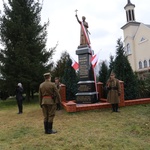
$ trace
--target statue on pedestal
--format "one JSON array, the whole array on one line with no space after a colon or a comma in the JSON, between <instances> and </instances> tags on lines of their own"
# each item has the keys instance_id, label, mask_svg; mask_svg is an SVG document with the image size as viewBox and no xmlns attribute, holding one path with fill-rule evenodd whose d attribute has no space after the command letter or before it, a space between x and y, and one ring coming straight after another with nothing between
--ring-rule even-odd
<instances>
[{"instance_id":1,"label":"statue on pedestal","mask_svg":"<svg viewBox=\"0 0 150 150\"><path fill-rule=\"evenodd\" d=\"M79 24L81 25L80 40L80 45L76 51L77 56L78 54L79 70L79 82L77 83L78 89L77 93L76 94L76 103L78 104L82 104L95 103L99 101L99 99L97 89L96 80L93 67L91 63L92 53L91 47L90 44L89 34L88 27L89 27L87 22L85 21L86 19L83 15L82 20L83 21L80 21L77 15L77 9L76 11L76 15L75 15Z\"/></svg>"},{"instance_id":2,"label":"statue on pedestal","mask_svg":"<svg viewBox=\"0 0 150 150\"><path fill-rule=\"evenodd\" d=\"M82 16L82 21L80 21L77 14L77 9L76 11L76 15L75 15L77 19L77 20L81 26L80 37L80 46L82 46L86 45L87 47L87 44L90 48L90 41L89 36L90 32L88 30L88 26L89 28L88 23L84 20L86 20L86 17L84 16Z\"/></svg>"}]
</instances>

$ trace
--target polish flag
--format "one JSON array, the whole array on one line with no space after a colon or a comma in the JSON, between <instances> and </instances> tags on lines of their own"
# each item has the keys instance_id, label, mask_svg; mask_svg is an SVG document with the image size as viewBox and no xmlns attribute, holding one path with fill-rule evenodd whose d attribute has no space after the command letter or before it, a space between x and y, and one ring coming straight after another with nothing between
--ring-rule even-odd
<instances>
[{"instance_id":1,"label":"polish flag","mask_svg":"<svg viewBox=\"0 0 150 150\"><path fill-rule=\"evenodd\" d=\"M98 61L98 54L96 54L92 56L91 61L92 67L93 65L94 69Z\"/></svg>"},{"instance_id":2,"label":"polish flag","mask_svg":"<svg viewBox=\"0 0 150 150\"><path fill-rule=\"evenodd\" d=\"M71 65L74 69L75 71L79 69L79 64L72 58L71 57L72 63L72 65Z\"/></svg>"}]
</instances>

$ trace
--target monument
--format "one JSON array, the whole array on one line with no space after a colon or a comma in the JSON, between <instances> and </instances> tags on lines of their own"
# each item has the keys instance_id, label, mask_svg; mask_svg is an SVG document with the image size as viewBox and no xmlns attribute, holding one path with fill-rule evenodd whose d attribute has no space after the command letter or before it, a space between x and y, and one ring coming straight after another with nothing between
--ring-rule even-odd
<instances>
[{"instance_id":1,"label":"monument","mask_svg":"<svg viewBox=\"0 0 150 150\"><path fill-rule=\"evenodd\" d=\"M78 22L81 26L80 37L80 44L77 49L76 52L77 56L78 54L79 70L79 75L78 90L76 96L76 103L79 104L86 104L99 102L98 94L97 89L96 81L95 76L94 69L91 63L91 60L93 52L91 48L90 43L88 27L89 27L87 22L85 21L86 19L83 15L82 20L83 21L80 21L77 14L77 9L76 11L76 15L75 15Z\"/></svg>"}]
</instances>

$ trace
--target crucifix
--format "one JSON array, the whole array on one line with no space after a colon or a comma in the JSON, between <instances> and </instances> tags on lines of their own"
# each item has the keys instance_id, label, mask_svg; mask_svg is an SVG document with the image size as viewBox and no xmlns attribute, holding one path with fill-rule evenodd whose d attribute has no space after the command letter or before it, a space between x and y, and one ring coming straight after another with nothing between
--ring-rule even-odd
<instances>
[{"instance_id":1,"label":"crucifix","mask_svg":"<svg viewBox=\"0 0 150 150\"><path fill-rule=\"evenodd\" d=\"M77 16L77 12L78 10L76 9L75 11Z\"/></svg>"}]
</instances>

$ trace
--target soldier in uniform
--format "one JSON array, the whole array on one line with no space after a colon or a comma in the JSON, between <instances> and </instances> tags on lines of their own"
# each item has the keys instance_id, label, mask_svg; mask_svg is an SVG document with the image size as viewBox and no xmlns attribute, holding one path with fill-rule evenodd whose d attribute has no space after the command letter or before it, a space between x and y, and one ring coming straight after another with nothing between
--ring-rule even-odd
<instances>
[{"instance_id":1,"label":"soldier in uniform","mask_svg":"<svg viewBox=\"0 0 150 150\"><path fill-rule=\"evenodd\" d=\"M60 95L61 87L60 78L59 77L55 77L55 85ZM61 108L61 106L59 102L57 104L57 110L60 110ZM58 101L57 98L56 101Z\"/></svg>"},{"instance_id":2,"label":"soldier in uniform","mask_svg":"<svg viewBox=\"0 0 150 150\"><path fill-rule=\"evenodd\" d=\"M44 82L40 84L39 89L39 102L43 112L44 120L44 124L45 134L54 134L58 132L54 130L53 129L53 122L55 115L55 114L57 107L57 103L60 103L60 95L54 83L51 82L51 77L50 73L45 73L44 76L45 80ZM56 100L57 98L57 102Z\"/></svg>"},{"instance_id":3,"label":"soldier in uniform","mask_svg":"<svg viewBox=\"0 0 150 150\"><path fill-rule=\"evenodd\" d=\"M119 97L121 92L120 84L118 79L115 78L115 73L111 72L110 77L107 82L106 86L107 86L108 93L107 96L107 100L112 106L112 112L118 112Z\"/></svg>"},{"instance_id":4,"label":"soldier in uniform","mask_svg":"<svg viewBox=\"0 0 150 150\"><path fill-rule=\"evenodd\" d=\"M61 85L59 77L55 77L55 84L59 92L60 92L61 88Z\"/></svg>"}]
</instances>

